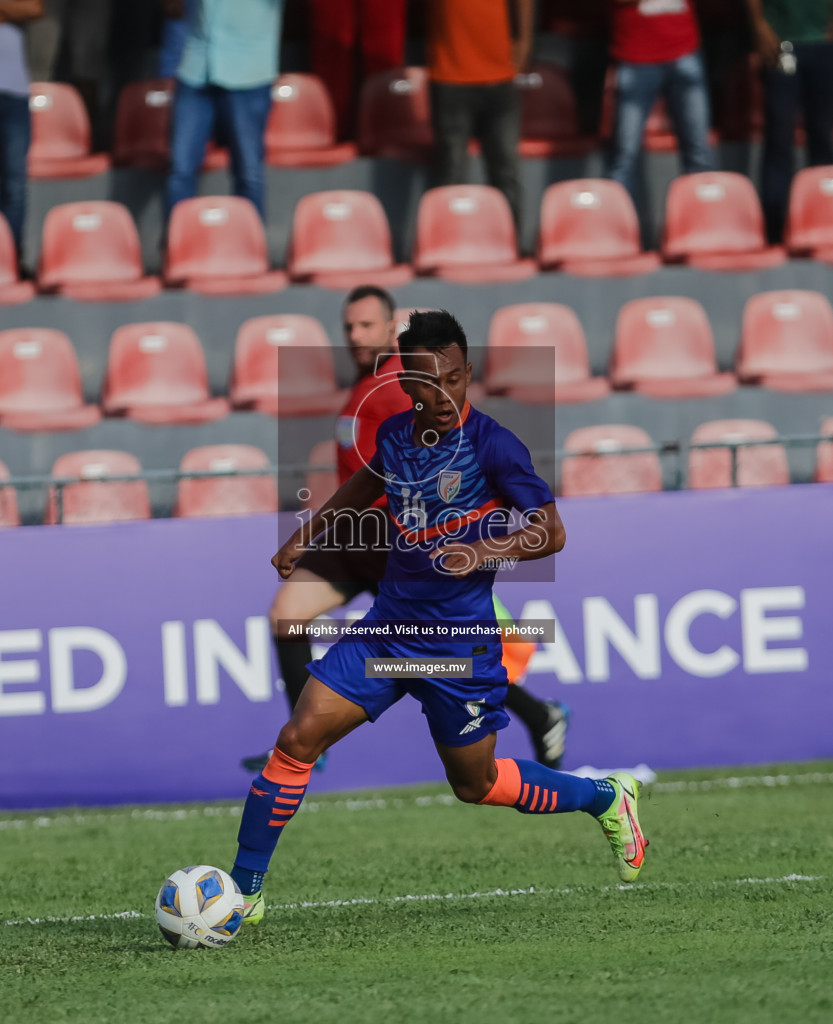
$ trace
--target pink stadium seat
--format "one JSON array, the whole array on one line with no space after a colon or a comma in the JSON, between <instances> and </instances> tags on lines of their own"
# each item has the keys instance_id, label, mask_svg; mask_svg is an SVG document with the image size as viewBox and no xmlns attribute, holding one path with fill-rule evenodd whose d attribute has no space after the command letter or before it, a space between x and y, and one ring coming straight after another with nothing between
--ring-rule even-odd
<instances>
[{"instance_id":1,"label":"pink stadium seat","mask_svg":"<svg viewBox=\"0 0 833 1024\"><path fill-rule=\"evenodd\" d=\"M119 95L114 128L113 149L113 162L120 166L137 166L163 170L167 167L169 158L170 111L173 100L174 79L169 78L159 78L127 83Z\"/></svg>"},{"instance_id":2,"label":"pink stadium seat","mask_svg":"<svg viewBox=\"0 0 833 1024\"><path fill-rule=\"evenodd\" d=\"M610 391L607 379L591 377L586 341L582 327L574 311L566 306L554 303L525 303L503 307L495 312L490 323L484 373L484 385L488 394L501 395L527 402L576 402L593 400L604 396Z\"/></svg>"},{"instance_id":3,"label":"pink stadium seat","mask_svg":"<svg viewBox=\"0 0 833 1024\"><path fill-rule=\"evenodd\" d=\"M565 496L583 496L662 491L662 472L659 457L654 451L628 454L628 449L640 449L654 447L651 437L639 427L627 425L600 425L573 430L565 441L565 451L582 453L563 460L561 472L561 493Z\"/></svg>"},{"instance_id":4,"label":"pink stadium seat","mask_svg":"<svg viewBox=\"0 0 833 1024\"><path fill-rule=\"evenodd\" d=\"M129 520L140 520L152 518L147 484L144 480L130 481L109 481L107 477L137 475L142 472L139 460L127 452L110 450L88 450L66 454L58 458L52 468L52 478L78 478L81 482L66 485L63 489L60 511L56 488L50 487L43 520L45 525L106 523Z\"/></svg>"},{"instance_id":5,"label":"pink stadium seat","mask_svg":"<svg viewBox=\"0 0 833 1024\"><path fill-rule=\"evenodd\" d=\"M499 189L482 185L455 185L431 189L423 194L418 209L413 262L417 273L438 276L451 281L478 283L507 282L525 279L534 275L537 268L534 260L519 260L515 227L508 202Z\"/></svg>"},{"instance_id":6,"label":"pink stadium seat","mask_svg":"<svg viewBox=\"0 0 833 1024\"><path fill-rule=\"evenodd\" d=\"M241 325L236 340L230 395L235 408L251 409L281 416L311 416L335 414L343 405L348 394L338 389L330 341L322 325L312 316L285 314L252 318Z\"/></svg>"},{"instance_id":7,"label":"pink stadium seat","mask_svg":"<svg viewBox=\"0 0 833 1024\"><path fill-rule=\"evenodd\" d=\"M336 143L334 106L326 87L319 77L309 74L281 74L273 85L271 93L272 101L265 132L266 162L273 166L295 166L310 167L333 166L355 158L358 148L352 143Z\"/></svg>"},{"instance_id":8,"label":"pink stadium seat","mask_svg":"<svg viewBox=\"0 0 833 1024\"><path fill-rule=\"evenodd\" d=\"M378 73L366 79L362 87L359 104L359 148L363 154L409 161L429 159L433 148L428 78L427 68L421 67L405 67Z\"/></svg>"},{"instance_id":9,"label":"pink stadium seat","mask_svg":"<svg viewBox=\"0 0 833 1024\"><path fill-rule=\"evenodd\" d=\"M28 281L21 281L19 277L17 256L12 233L4 216L0 213L0 306L20 303L27 301L33 297L35 293L34 285Z\"/></svg>"},{"instance_id":10,"label":"pink stadium seat","mask_svg":"<svg viewBox=\"0 0 833 1024\"><path fill-rule=\"evenodd\" d=\"M30 87L31 141L28 153L28 173L31 178L63 178L84 177L101 173L111 165L108 154L90 154L90 124L86 109L79 93L72 85L56 82L33 82Z\"/></svg>"},{"instance_id":11,"label":"pink stadium seat","mask_svg":"<svg viewBox=\"0 0 833 1024\"><path fill-rule=\"evenodd\" d=\"M725 394L735 389L737 382L734 374L718 372L713 335L707 314L699 303L689 298L664 296L653 298L632 300L623 306L618 315L609 375L614 387L633 390L659 398L694 398Z\"/></svg>"},{"instance_id":12,"label":"pink stadium seat","mask_svg":"<svg viewBox=\"0 0 833 1024\"><path fill-rule=\"evenodd\" d=\"M303 508L316 510L324 505L338 488L338 477L336 467L337 452L335 440L325 440L314 445L308 457L309 468L305 480L305 486L310 495L302 503Z\"/></svg>"},{"instance_id":13,"label":"pink stadium seat","mask_svg":"<svg viewBox=\"0 0 833 1024\"><path fill-rule=\"evenodd\" d=\"M0 487L0 528L20 526L20 517L18 509L16 492L13 486ZM0 461L0 481L6 481L10 479L10 474L5 464Z\"/></svg>"},{"instance_id":14,"label":"pink stadium seat","mask_svg":"<svg viewBox=\"0 0 833 1024\"><path fill-rule=\"evenodd\" d=\"M171 424L199 424L225 417L231 408L225 398L211 398L204 354L199 338L188 325L170 322L147 322L126 325L117 329L112 336L102 402L105 413L112 416L123 416L146 423Z\"/></svg>"},{"instance_id":15,"label":"pink stadium seat","mask_svg":"<svg viewBox=\"0 0 833 1024\"><path fill-rule=\"evenodd\" d=\"M410 266L394 264L390 229L384 209L378 199L369 192L350 190L335 190L308 194L300 199L295 207L287 265L292 279L340 289L347 289L369 281L383 287L394 287L407 283L413 276Z\"/></svg>"},{"instance_id":16,"label":"pink stadium seat","mask_svg":"<svg viewBox=\"0 0 833 1024\"><path fill-rule=\"evenodd\" d=\"M521 107L521 139L518 152L525 157L577 156L586 154L597 144L595 139L583 138L579 135L575 95L566 71L551 62L531 66L529 71L516 76L515 83L520 93Z\"/></svg>"},{"instance_id":17,"label":"pink stadium seat","mask_svg":"<svg viewBox=\"0 0 833 1024\"><path fill-rule=\"evenodd\" d=\"M816 448L817 458L814 478L816 482L833 483L833 417L829 417L822 424L818 434L824 437L830 437L830 441L821 441Z\"/></svg>"},{"instance_id":18,"label":"pink stadium seat","mask_svg":"<svg viewBox=\"0 0 833 1024\"><path fill-rule=\"evenodd\" d=\"M541 210L538 249L538 258L543 268L557 268L570 273L594 276L623 276L645 273L658 269L661 262L658 253L641 251L640 229L636 211L627 190L615 181L598 179L580 179L550 185L544 193Z\"/></svg>"},{"instance_id":19,"label":"pink stadium seat","mask_svg":"<svg viewBox=\"0 0 833 1024\"><path fill-rule=\"evenodd\" d=\"M786 452L781 444L738 448L737 454L737 486L748 487L789 485L790 475ZM690 451L688 465L689 487L693 489L732 487L731 454L730 448L712 448ZM691 444L775 438L779 435L772 425L763 421L747 419L731 419L707 422L697 427L691 438Z\"/></svg>"},{"instance_id":20,"label":"pink stadium seat","mask_svg":"<svg viewBox=\"0 0 833 1024\"><path fill-rule=\"evenodd\" d=\"M69 338L61 331L29 327L0 331L0 425L20 431L56 431L81 429L95 424L101 419L101 411L97 405L84 405L80 370L76 353Z\"/></svg>"},{"instance_id":21,"label":"pink stadium seat","mask_svg":"<svg viewBox=\"0 0 833 1024\"><path fill-rule=\"evenodd\" d=\"M168 285L185 287L205 294L226 295L241 295L270 293L283 289L288 281L283 271L270 271L264 227L255 207L248 199L229 196L186 198L175 205L169 221L164 277Z\"/></svg>"},{"instance_id":22,"label":"pink stadium seat","mask_svg":"<svg viewBox=\"0 0 833 1024\"><path fill-rule=\"evenodd\" d=\"M833 391L833 309L827 298L819 292L800 290L784 290L760 293L749 299L744 310L740 347L737 360L737 372L742 381L782 391Z\"/></svg>"},{"instance_id":23,"label":"pink stadium seat","mask_svg":"<svg viewBox=\"0 0 833 1024\"><path fill-rule=\"evenodd\" d=\"M820 250L833 250L833 166L818 166L801 169L792 180L785 240L790 252L799 255L814 255Z\"/></svg>"},{"instance_id":24,"label":"pink stadium seat","mask_svg":"<svg viewBox=\"0 0 833 1024\"><path fill-rule=\"evenodd\" d=\"M744 175L732 172L705 172L680 176L672 182L667 196L662 250L665 260L681 262L704 269L737 271L756 270L776 266L784 261L786 254L782 246L767 246L761 205L752 182Z\"/></svg>"},{"instance_id":25,"label":"pink stadium seat","mask_svg":"<svg viewBox=\"0 0 833 1024\"><path fill-rule=\"evenodd\" d=\"M120 203L108 201L89 201L62 204L52 207L45 217L37 277L39 290L47 292L58 292L75 299L90 301L133 301L151 296L161 290L158 278L144 276L138 232L128 209Z\"/></svg>"},{"instance_id":26,"label":"pink stadium seat","mask_svg":"<svg viewBox=\"0 0 833 1024\"><path fill-rule=\"evenodd\" d=\"M272 514L278 511L279 506L277 485L274 475L254 476L219 476L179 480L175 515L182 517L223 517ZM180 472L208 471L219 474L250 469L266 469L271 465L268 456L259 448L243 444L220 444L195 448L186 453L180 464Z\"/></svg>"}]
</instances>

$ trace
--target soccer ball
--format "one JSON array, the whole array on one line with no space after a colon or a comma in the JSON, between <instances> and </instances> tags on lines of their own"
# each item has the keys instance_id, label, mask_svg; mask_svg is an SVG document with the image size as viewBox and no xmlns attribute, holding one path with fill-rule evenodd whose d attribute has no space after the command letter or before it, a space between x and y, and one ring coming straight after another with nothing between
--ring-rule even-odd
<instances>
[{"instance_id":1,"label":"soccer ball","mask_svg":"<svg viewBox=\"0 0 833 1024\"><path fill-rule=\"evenodd\" d=\"M243 920L244 897L231 876L221 869L206 865L197 865L177 870L164 882L156 898L155 909L156 919L163 936L177 949L218 948L226 946L238 932Z\"/></svg>"}]
</instances>

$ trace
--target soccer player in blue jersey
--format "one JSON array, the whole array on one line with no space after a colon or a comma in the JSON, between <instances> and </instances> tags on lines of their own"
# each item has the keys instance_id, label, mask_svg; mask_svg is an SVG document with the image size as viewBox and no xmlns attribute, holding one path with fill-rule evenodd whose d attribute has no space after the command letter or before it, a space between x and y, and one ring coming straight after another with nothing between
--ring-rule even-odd
<instances>
[{"instance_id":1,"label":"soccer player in blue jersey","mask_svg":"<svg viewBox=\"0 0 833 1024\"><path fill-rule=\"evenodd\" d=\"M384 421L378 430L375 456L343 484L327 504L286 542L272 560L282 579L290 578L297 561L313 542L320 543L340 510L362 511L387 494L392 539L385 573L374 604L359 625L363 632L335 643L322 658L309 664L310 676L289 722L281 729L271 759L250 787L238 835L239 848L232 872L245 897L244 921L255 923L264 916L263 881L279 837L301 803L316 759L334 743L408 694L419 701L454 795L463 802L512 807L523 813L547 814L583 810L599 821L610 844L623 882L633 882L639 874L647 845L637 818L638 782L627 773L616 773L603 780L575 777L527 760L495 757L496 733L509 722L503 704L508 684L491 594L498 561L538 559L562 550L566 536L550 488L534 471L528 451L514 434L471 406L465 396L471 375L465 334L456 319L446 311L413 312L398 342L403 369L399 380L413 407ZM365 660L425 662L427 678L404 678L389 667L390 678L367 677ZM431 660L471 658L471 678L435 675ZM431 626L471 630L464 643L430 636ZM509 534L507 508L522 512L524 526ZM414 624L404 635L389 627L397 623Z\"/></svg>"}]
</instances>

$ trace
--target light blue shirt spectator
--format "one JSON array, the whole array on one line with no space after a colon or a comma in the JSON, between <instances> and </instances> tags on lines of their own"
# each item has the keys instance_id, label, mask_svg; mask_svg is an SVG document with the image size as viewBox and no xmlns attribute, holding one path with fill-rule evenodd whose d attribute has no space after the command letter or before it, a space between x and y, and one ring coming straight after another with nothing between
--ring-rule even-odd
<instances>
[{"instance_id":1,"label":"light blue shirt spectator","mask_svg":"<svg viewBox=\"0 0 833 1024\"><path fill-rule=\"evenodd\" d=\"M183 17L166 17L163 22L161 42L158 61L158 77L176 77L187 34L189 19L193 12L195 0L186 0L185 7L185 13Z\"/></svg>"},{"instance_id":2,"label":"light blue shirt spectator","mask_svg":"<svg viewBox=\"0 0 833 1024\"><path fill-rule=\"evenodd\" d=\"M177 76L182 82L195 88L214 85L227 89L248 89L272 83L278 72L278 47L284 0L194 0L194 11L189 19L184 49Z\"/></svg>"},{"instance_id":3,"label":"light blue shirt spectator","mask_svg":"<svg viewBox=\"0 0 833 1024\"><path fill-rule=\"evenodd\" d=\"M0 28L0 92L17 96L29 96L29 77L26 65L24 47L24 38L22 30L16 25L9 23L1 23Z\"/></svg>"}]
</instances>

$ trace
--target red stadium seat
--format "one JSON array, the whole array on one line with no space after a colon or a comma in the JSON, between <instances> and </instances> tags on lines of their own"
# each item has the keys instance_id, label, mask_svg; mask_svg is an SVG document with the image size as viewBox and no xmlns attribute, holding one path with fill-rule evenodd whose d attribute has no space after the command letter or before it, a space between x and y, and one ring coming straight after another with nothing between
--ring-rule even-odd
<instances>
[{"instance_id":1,"label":"red stadium seat","mask_svg":"<svg viewBox=\"0 0 833 1024\"><path fill-rule=\"evenodd\" d=\"M642 252L638 218L633 203L626 189L617 182L599 179L580 179L550 185L544 193L541 210L538 258L543 268L557 268L570 273L594 276L623 276L645 273L658 269L661 262L659 255L653 252Z\"/></svg>"},{"instance_id":2,"label":"red stadium seat","mask_svg":"<svg viewBox=\"0 0 833 1024\"><path fill-rule=\"evenodd\" d=\"M148 423L171 424L198 424L215 420L227 415L231 406L225 398L211 398L204 354L199 338L188 325L169 322L148 322L121 326L112 336L102 402L105 413L112 416L122 416Z\"/></svg>"},{"instance_id":3,"label":"red stadium seat","mask_svg":"<svg viewBox=\"0 0 833 1024\"><path fill-rule=\"evenodd\" d=\"M353 142L336 143L334 106L326 87L319 77L309 74L282 74L273 85L271 93L272 101L265 132L266 162L273 166L323 167L340 164L357 157L357 148Z\"/></svg>"},{"instance_id":4,"label":"red stadium seat","mask_svg":"<svg viewBox=\"0 0 833 1024\"><path fill-rule=\"evenodd\" d=\"M0 213L0 305L15 304L27 301L33 297L35 293L34 285L28 281L19 280L18 263L14 240L10 228L4 216Z\"/></svg>"},{"instance_id":5,"label":"red stadium seat","mask_svg":"<svg viewBox=\"0 0 833 1024\"><path fill-rule=\"evenodd\" d=\"M308 457L309 468L305 480L305 487L308 492L308 496L302 503L302 508L316 510L325 504L338 488L338 477L336 468L337 450L335 440L325 440L314 445Z\"/></svg>"},{"instance_id":6,"label":"red stadium seat","mask_svg":"<svg viewBox=\"0 0 833 1024\"><path fill-rule=\"evenodd\" d=\"M100 421L101 411L97 405L84 405L80 370L76 353L69 338L61 331L29 327L0 331L0 425L20 431L55 431L83 429Z\"/></svg>"},{"instance_id":7,"label":"red stadium seat","mask_svg":"<svg viewBox=\"0 0 833 1024\"><path fill-rule=\"evenodd\" d=\"M833 391L833 309L827 298L819 292L800 290L784 290L761 293L750 298L744 310L740 347L737 360L738 375L742 381L782 391Z\"/></svg>"},{"instance_id":8,"label":"red stadium seat","mask_svg":"<svg viewBox=\"0 0 833 1024\"><path fill-rule=\"evenodd\" d=\"M113 162L120 166L136 166L162 170L167 168L169 157L170 116L173 99L174 80L170 77L129 82L122 90L119 96L114 128L113 149Z\"/></svg>"},{"instance_id":9,"label":"red stadium seat","mask_svg":"<svg viewBox=\"0 0 833 1024\"><path fill-rule=\"evenodd\" d=\"M654 451L631 454L628 450L654 447L651 437L639 427L628 425L600 425L574 430L567 436L564 450L581 454L563 459L561 473L561 493L565 496L583 496L662 491L662 472L659 457Z\"/></svg>"},{"instance_id":10,"label":"red stadium seat","mask_svg":"<svg viewBox=\"0 0 833 1024\"><path fill-rule=\"evenodd\" d=\"M61 204L51 208L45 217L37 277L39 290L47 292L57 292L79 300L94 301L133 301L151 296L161 290L158 278L144 276L138 232L128 209L119 203L104 200Z\"/></svg>"},{"instance_id":11,"label":"red stadium seat","mask_svg":"<svg viewBox=\"0 0 833 1024\"><path fill-rule=\"evenodd\" d=\"M763 269L779 265L787 257L783 246L767 246L761 205L752 182L744 175L732 172L704 172L679 176L672 182L667 195L662 249L665 260L683 262L702 269L739 271Z\"/></svg>"},{"instance_id":12,"label":"red stadium seat","mask_svg":"<svg viewBox=\"0 0 833 1024\"><path fill-rule=\"evenodd\" d=\"M624 305L619 312L609 374L614 387L634 390L658 398L694 398L725 394L735 389L737 384L734 374L718 372L713 335L707 314L699 303L689 298L661 297L632 300Z\"/></svg>"},{"instance_id":13,"label":"red stadium seat","mask_svg":"<svg viewBox=\"0 0 833 1024\"><path fill-rule=\"evenodd\" d=\"M359 147L362 154L410 161L423 161L430 158L433 148L428 77L427 69L423 67L406 67L378 73L367 78L362 86L359 103Z\"/></svg>"},{"instance_id":14,"label":"red stadium seat","mask_svg":"<svg viewBox=\"0 0 833 1024\"><path fill-rule=\"evenodd\" d=\"M423 194L418 209L413 263L418 273L437 276L451 281L481 283L522 280L535 275L537 267L534 260L519 260L515 227L509 205L504 195L497 188L481 185L456 185L431 189Z\"/></svg>"},{"instance_id":15,"label":"red stadium seat","mask_svg":"<svg viewBox=\"0 0 833 1024\"><path fill-rule=\"evenodd\" d=\"M760 446L742 447L737 450L737 486L748 487L789 485L790 475L786 452L781 444ZM690 451L688 467L689 487L693 489L732 487L731 452L728 447L696 450ZM767 440L779 436L771 424L762 421L747 419L731 419L707 422L696 428L691 439L691 444L759 439Z\"/></svg>"},{"instance_id":16,"label":"red stadium seat","mask_svg":"<svg viewBox=\"0 0 833 1024\"><path fill-rule=\"evenodd\" d=\"M28 173L31 178L63 178L84 177L101 173L110 167L110 157L105 154L90 155L91 132L89 118L81 96L73 85L55 82L33 82L30 87L31 141L28 152Z\"/></svg>"},{"instance_id":17,"label":"red stadium seat","mask_svg":"<svg viewBox=\"0 0 833 1024\"><path fill-rule=\"evenodd\" d=\"M583 156L597 145L594 138L582 138L579 134L575 95L567 72L551 62L534 65L527 73L516 75L515 82L520 94L521 106L521 138L518 152L524 157Z\"/></svg>"},{"instance_id":18,"label":"red stadium seat","mask_svg":"<svg viewBox=\"0 0 833 1024\"><path fill-rule=\"evenodd\" d=\"M292 279L340 289L348 289L369 281L383 287L394 287L407 283L413 276L410 265L395 265L388 219L381 204L372 193L350 190L335 190L308 194L299 200L295 209L287 264Z\"/></svg>"},{"instance_id":19,"label":"red stadium seat","mask_svg":"<svg viewBox=\"0 0 833 1024\"><path fill-rule=\"evenodd\" d=\"M311 416L335 414L344 404L347 393L338 389L330 341L322 325L313 317L293 314L251 318L241 325L236 340L230 395L235 408L251 409L281 416Z\"/></svg>"},{"instance_id":20,"label":"red stadium seat","mask_svg":"<svg viewBox=\"0 0 833 1024\"><path fill-rule=\"evenodd\" d=\"M791 189L785 239L789 251L798 255L814 255L818 250L833 250L833 166L819 166L802 169L793 178Z\"/></svg>"},{"instance_id":21,"label":"red stadium seat","mask_svg":"<svg viewBox=\"0 0 833 1024\"><path fill-rule=\"evenodd\" d=\"M181 517L223 517L272 514L278 511L279 505L276 478L272 475L233 476L219 476L179 480L175 515ZM186 453L180 464L180 472L208 471L218 474L250 469L266 469L271 465L268 456L259 448L243 444L220 444L195 448Z\"/></svg>"},{"instance_id":22,"label":"red stadium seat","mask_svg":"<svg viewBox=\"0 0 833 1024\"><path fill-rule=\"evenodd\" d=\"M131 481L109 481L107 477L139 475L142 470L138 459L128 452L109 450L88 450L66 454L58 458L52 468L52 478L78 478L81 482L68 484L62 488L62 497L59 503L57 487L50 487L44 515L44 524L87 524L148 519L152 517L147 483L143 480Z\"/></svg>"},{"instance_id":23,"label":"red stadium seat","mask_svg":"<svg viewBox=\"0 0 833 1024\"><path fill-rule=\"evenodd\" d=\"M226 295L243 295L268 293L283 289L288 281L283 271L270 271L264 227L255 207L248 199L226 196L186 198L174 206L169 222L164 274L167 285L182 286L205 294Z\"/></svg>"},{"instance_id":24,"label":"red stadium seat","mask_svg":"<svg viewBox=\"0 0 833 1024\"><path fill-rule=\"evenodd\" d=\"M13 486L0 487L0 528L20 526L20 517L18 509L16 492ZM10 480L10 474L5 464L0 461L0 481L6 481Z\"/></svg>"},{"instance_id":25,"label":"red stadium seat","mask_svg":"<svg viewBox=\"0 0 833 1024\"><path fill-rule=\"evenodd\" d=\"M833 483L833 417L829 417L823 422L819 432L820 436L830 437L831 441L821 441L816 448L817 458L814 478L816 482Z\"/></svg>"},{"instance_id":26,"label":"red stadium seat","mask_svg":"<svg viewBox=\"0 0 833 1024\"><path fill-rule=\"evenodd\" d=\"M526 303L502 307L495 312L490 323L484 373L484 383L487 394L501 395L527 402L582 402L604 397L609 391L607 379L591 377L586 341L582 327L574 311L566 306L553 303Z\"/></svg>"}]
</instances>

